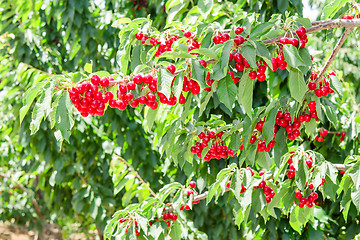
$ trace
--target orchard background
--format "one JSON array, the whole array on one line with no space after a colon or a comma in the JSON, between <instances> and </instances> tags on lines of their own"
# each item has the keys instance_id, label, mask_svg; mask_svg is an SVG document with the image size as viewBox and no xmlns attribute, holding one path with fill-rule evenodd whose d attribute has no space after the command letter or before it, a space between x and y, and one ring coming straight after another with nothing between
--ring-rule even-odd
<instances>
[{"instance_id":1,"label":"orchard background","mask_svg":"<svg viewBox=\"0 0 360 240\"><path fill-rule=\"evenodd\" d=\"M0 97L1 101L0 134L0 221L7 221L36 230L40 240L51 223L61 227L64 239L74 232L95 233L99 239L352 239L359 235L360 186L359 129L360 122L359 45L360 5L350 0L310 1L311 6L320 10L316 20L303 18L304 7L301 1L290 0L266 1L161 0L137 1L108 0L104 1L46 1L2 0L0 4L2 13L0 24Z\"/></svg>"}]
</instances>

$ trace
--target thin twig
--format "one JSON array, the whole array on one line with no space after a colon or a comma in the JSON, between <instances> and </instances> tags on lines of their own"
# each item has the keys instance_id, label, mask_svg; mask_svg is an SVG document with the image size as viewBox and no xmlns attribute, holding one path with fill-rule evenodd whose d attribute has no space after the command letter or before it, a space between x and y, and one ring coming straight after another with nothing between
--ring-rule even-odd
<instances>
[{"instance_id":1,"label":"thin twig","mask_svg":"<svg viewBox=\"0 0 360 240\"><path fill-rule=\"evenodd\" d=\"M334 49L326 63L323 68L318 75L315 81L317 83L319 83L328 68L333 61L334 61L337 54L348 36L354 28L350 27L349 28L345 28L345 30L343 34L337 43Z\"/></svg>"},{"instance_id":2,"label":"thin twig","mask_svg":"<svg viewBox=\"0 0 360 240\"><path fill-rule=\"evenodd\" d=\"M150 188L149 184L144 181L138 173L125 159L120 156L119 156L116 154L113 155L123 162L130 168L132 172L134 172L136 176L140 181L143 185L145 185L150 192L155 198L156 196L156 195L152 189Z\"/></svg>"}]
</instances>

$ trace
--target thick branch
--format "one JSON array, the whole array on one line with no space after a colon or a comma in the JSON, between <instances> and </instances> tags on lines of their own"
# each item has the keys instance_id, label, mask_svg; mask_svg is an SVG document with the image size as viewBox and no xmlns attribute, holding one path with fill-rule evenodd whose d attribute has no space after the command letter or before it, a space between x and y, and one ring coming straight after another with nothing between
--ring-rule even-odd
<instances>
[{"instance_id":1,"label":"thick branch","mask_svg":"<svg viewBox=\"0 0 360 240\"><path fill-rule=\"evenodd\" d=\"M143 185L145 185L150 192L155 198L156 196L156 195L153 190L149 187L148 183L145 182L134 168L123 158L122 157L115 154L113 155L123 162L130 168L132 172L134 172L136 176Z\"/></svg>"},{"instance_id":2,"label":"thick branch","mask_svg":"<svg viewBox=\"0 0 360 240\"><path fill-rule=\"evenodd\" d=\"M340 28L343 27L350 28L352 29L356 27L360 27L360 19L353 20L341 19L333 19L335 20L317 21L312 22L312 27L306 29L306 33L309 33L316 32L328 29ZM275 43L280 40L283 36L280 36L270 39L264 41L265 44L274 43Z\"/></svg>"},{"instance_id":3,"label":"thick branch","mask_svg":"<svg viewBox=\"0 0 360 240\"><path fill-rule=\"evenodd\" d=\"M41 209L38 204L36 200L34 199L36 198L31 198L31 201L39 218L44 219L44 217L41 213ZM17 186L19 186L23 191L27 193L30 198L31 194L31 193L25 186L18 182L16 182ZM10 177L2 173L0 173L1 178L2 177L11 179L13 181Z\"/></svg>"},{"instance_id":4,"label":"thick branch","mask_svg":"<svg viewBox=\"0 0 360 240\"><path fill-rule=\"evenodd\" d=\"M332 62L334 61L337 54L348 36L354 28L352 27L347 27L344 32L343 34L337 43L334 49L326 63L321 71L318 75L316 80L314 81L317 83L321 80L326 71Z\"/></svg>"}]
</instances>

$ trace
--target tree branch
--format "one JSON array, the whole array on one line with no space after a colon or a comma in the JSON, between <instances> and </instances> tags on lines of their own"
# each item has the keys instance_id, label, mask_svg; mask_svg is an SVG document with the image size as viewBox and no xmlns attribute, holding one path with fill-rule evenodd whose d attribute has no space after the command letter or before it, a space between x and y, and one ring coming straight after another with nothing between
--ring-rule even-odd
<instances>
[{"instance_id":1,"label":"tree branch","mask_svg":"<svg viewBox=\"0 0 360 240\"><path fill-rule=\"evenodd\" d=\"M315 81L317 83L319 83L328 68L333 61L334 61L337 54L348 36L354 28L352 27L347 27L344 32L343 34L337 43L334 49L326 63L321 71L318 75Z\"/></svg>"},{"instance_id":2,"label":"tree branch","mask_svg":"<svg viewBox=\"0 0 360 240\"><path fill-rule=\"evenodd\" d=\"M12 178L11 180L11 177L6 175L2 173L0 173L0 176L4 178L7 178L16 183L23 191L27 193L29 197L31 196L31 192L22 184L13 180ZM41 209L38 204L36 200L34 199L36 198L31 198L31 201L39 218L44 219L44 217L41 213Z\"/></svg>"},{"instance_id":3,"label":"tree branch","mask_svg":"<svg viewBox=\"0 0 360 240\"><path fill-rule=\"evenodd\" d=\"M125 159L120 156L116 154L113 155L123 162L130 168L132 172L134 172L136 176L143 185L145 185L150 192L155 198L156 196L156 195L152 189L150 188L149 184L144 181L138 173Z\"/></svg>"}]
</instances>

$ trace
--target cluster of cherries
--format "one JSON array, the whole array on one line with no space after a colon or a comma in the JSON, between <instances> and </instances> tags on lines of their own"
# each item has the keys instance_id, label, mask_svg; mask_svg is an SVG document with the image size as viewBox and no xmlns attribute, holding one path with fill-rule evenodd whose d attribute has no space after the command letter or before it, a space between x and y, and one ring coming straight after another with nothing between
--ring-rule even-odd
<instances>
[{"instance_id":1,"label":"cluster of cherries","mask_svg":"<svg viewBox=\"0 0 360 240\"><path fill-rule=\"evenodd\" d=\"M206 130L205 132L201 132L198 136L201 140L201 142L196 142L195 146L191 146L191 152L197 155L201 160L202 156L202 150L210 145L210 149L204 157L205 162L206 161L210 161L212 159L217 159L226 158L229 156L235 156L236 154L233 149L228 148L221 139L221 138L224 133L224 131L222 131L216 134L216 132L214 131L208 131Z\"/></svg>"},{"instance_id":2,"label":"cluster of cherries","mask_svg":"<svg viewBox=\"0 0 360 240\"><path fill-rule=\"evenodd\" d=\"M291 158L295 155L294 154L293 152L291 156L288 160L289 167L290 169L287 174L288 178L291 179L295 176L295 167L293 165L293 158ZM308 167L308 168L312 168L314 162L312 157L311 156L307 156L309 157L305 160L305 162ZM310 189L314 188L313 187L312 183L310 183L309 186ZM300 158L299 161L300 163Z\"/></svg>"},{"instance_id":3,"label":"cluster of cherries","mask_svg":"<svg viewBox=\"0 0 360 240\"><path fill-rule=\"evenodd\" d=\"M114 79L110 77L105 77L101 78L97 75L93 75L90 82L86 81L75 86L67 90L69 94L71 101L83 117L87 117L89 115L94 115L103 116L105 109L105 104L113 100L113 92L103 90L109 85L109 81Z\"/></svg>"},{"instance_id":4,"label":"cluster of cherries","mask_svg":"<svg viewBox=\"0 0 360 240\"><path fill-rule=\"evenodd\" d=\"M155 57L158 57L165 52L172 51L172 44L179 39L183 37L175 35L170 35L166 36L166 38L165 43L161 43L158 38L154 37L151 38L149 36L140 32L139 31L136 35L136 39L141 41L142 44L145 45L147 44L147 40L150 38L150 42L151 45L155 47L158 44L158 48L155 54ZM194 39L194 35L192 32L183 30L181 31L184 33L184 37L188 39L186 41L188 48L188 52L190 52L194 49L198 49L201 45L195 37ZM198 55L198 53L189 53L193 55Z\"/></svg>"},{"instance_id":5,"label":"cluster of cherries","mask_svg":"<svg viewBox=\"0 0 360 240\"><path fill-rule=\"evenodd\" d=\"M306 33L306 29L305 28L301 26L296 31L296 33L299 39L295 38L291 38L283 37L279 40L279 43L283 45L290 44L294 46L294 47L298 47L300 42L300 48L304 48L307 42L308 42L308 38Z\"/></svg>"},{"instance_id":6,"label":"cluster of cherries","mask_svg":"<svg viewBox=\"0 0 360 240\"><path fill-rule=\"evenodd\" d=\"M135 231L136 235L139 235L140 234L139 229L140 231L140 227L138 230L138 223L134 215L131 216L123 217L122 216L119 220L120 224L121 223L127 222L126 228L126 232L125 230L126 234L128 230L132 223L133 221L135 226Z\"/></svg>"},{"instance_id":7,"label":"cluster of cherries","mask_svg":"<svg viewBox=\"0 0 360 240\"><path fill-rule=\"evenodd\" d=\"M309 90L314 91L315 95L318 97L326 96L330 93L331 93L335 92L329 87L329 81L327 81L324 77L324 79L320 81L318 85L317 84L316 82L309 81L308 86ZM310 78L311 80L315 80L317 78L317 74L313 72ZM328 75L329 79L331 75L334 75L335 77L335 73L334 72L330 72Z\"/></svg>"},{"instance_id":8,"label":"cluster of cherries","mask_svg":"<svg viewBox=\"0 0 360 240\"><path fill-rule=\"evenodd\" d=\"M264 196L265 194L266 202L269 203L270 203L272 199L275 195L275 194L274 190L270 187L266 185L266 181L264 180L262 180L259 184L259 185L254 187L253 190L254 190L258 188L262 188L263 190ZM259 174L260 176L260 173Z\"/></svg>"},{"instance_id":9,"label":"cluster of cherries","mask_svg":"<svg viewBox=\"0 0 360 240\"><path fill-rule=\"evenodd\" d=\"M234 41L235 45L240 45L246 41L242 35L239 35L244 31L243 27L237 27L235 30L236 37L235 35ZM221 33L219 34L214 36L213 38L213 42L216 44L222 44L230 39L230 37L228 33Z\"/></svg>"},{"instance_id":10,"label":"cluster of cherries","mask_svg":"<svg viewBox=\"0 0 360 240\"><path fill-rule=\"evenodd\" d=\"M315 136L315 139L314 140L319 142L323 142L325 137L328 135L329 131L326 129L324 129L319 132L319 136ZM346 137L346 132L336 132L336 135L339 136L340 136L340 141L344 141L345 135Z\"/></svg>"},{"instance_id":11,"label":"cluster of cherries","mask_svg":"<svg viewBox=\"0 0 360 240\"><path fill-rule=\"evenodd\" d=\"M346 19L350 20L355 18L355 16L350 15L346 15L342 17L342 19ZM356 18L360 18L360 14L359 12L356 16Z\"/></svg>"},{"instance_id":12,"label":"cluster of cherries","mask_svg":"<svg viewBox=\"0 0 360 240\"><path fill-rule=\"evenodd\" d=\"M299 191L297 191L296 194L296 199L298 199L294 201L295 205L297 205L301 208L303 208L305 205L310 208L314 206L314 204L318 198L318 194L315 192L310 193L308 197L307 198L303 197L303 194Z\"/></svg>"},{"instance_id":13,"label":"cluster of cherries","mask_svg":"<svg viewBox=\"0 0 360 240\"><path fill-rule=\"evenodd\" d=\"M198 194L194 189L196 186L196 182L194 181L190 181L189 183L189 187L192 189L185 189L185 193L189 196L193 195L195 196L193 197L198 196ZM189 210L191 209L189 205L187 204L184 206L183 204L180 208L180 210ZM193 200L192 203L192 205L195 205L199 203L201 201L199 200Z\"/></svg>"}]
</instances>

